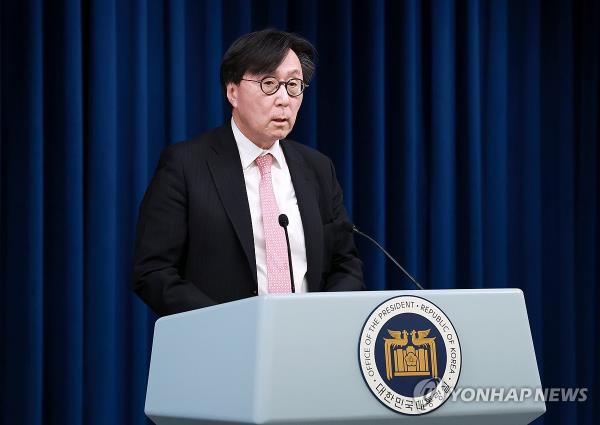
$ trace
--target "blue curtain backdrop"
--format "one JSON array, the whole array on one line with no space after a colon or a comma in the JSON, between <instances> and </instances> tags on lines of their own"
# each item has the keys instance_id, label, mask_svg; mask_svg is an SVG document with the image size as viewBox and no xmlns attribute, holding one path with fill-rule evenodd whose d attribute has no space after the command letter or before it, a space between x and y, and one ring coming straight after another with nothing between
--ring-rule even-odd
<instances>
[{"instance_id":1,"label":"blue curtain backdrop","mask_svg":"<svg viewBox=\"0 0 600 425\"><path fill-rule=\"evenodd\" d=\"M138 205L163 148L225 122L230 117L217 81L221 56L235 38L251 30L273 27L302 33L319 48L317 76L307 92L293 137L326 153L334 160L354 223L380 240L429 288L520 287L524 292L544 387L588 387L587 403L549 403L544 424L592 424L599 415L599 229L600 7L597 1L539 1L235 1L5 0L1 10L1 170L0 415L3 424L146 424L143 407L154 317L132 293L130 280L133 239ZM370 290L411 288L407 281L374 249L359 241ZM493 321L494 317L472 317L479 321Z\"/></svg>"}]
</instances>

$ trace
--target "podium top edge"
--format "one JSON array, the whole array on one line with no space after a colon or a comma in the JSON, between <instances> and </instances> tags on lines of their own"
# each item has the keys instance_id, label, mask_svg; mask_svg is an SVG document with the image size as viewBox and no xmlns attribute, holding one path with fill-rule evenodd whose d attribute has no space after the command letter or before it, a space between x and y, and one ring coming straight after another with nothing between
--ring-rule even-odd
<instances>
[{"instance_id":1,"label":"podium top edge","mask_svg":"<svg viewBox=\"0 0 600 425\"><path fill-rule=\"evenodd\" d=\"M229 308L233 305L253 304L258 306L278 302L303 302L309 299L338 299L343 298L352 299L363 298L370 299L391 298L404 295L417 296L423 297L444 295L455 296L485 294L502 294L506 295L510 294L523 296L523 291L518 288L478 288L474 289L457 289L391 290L361 291L335 292L316 292L296 294L267 294L243 299L201 309L193 310L159 318L156 323L163 322L175 317L179 318L185 315L196 314L200 311L208 309L212 311L217 311L218 309Z\"/></svg>"}]
</instances>

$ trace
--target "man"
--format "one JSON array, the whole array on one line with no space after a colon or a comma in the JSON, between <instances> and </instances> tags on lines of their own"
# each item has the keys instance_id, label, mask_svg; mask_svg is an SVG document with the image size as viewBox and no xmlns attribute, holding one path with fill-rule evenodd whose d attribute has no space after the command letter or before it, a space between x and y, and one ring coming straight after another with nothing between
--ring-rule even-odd
<instances>
[{"instance_id":1,"label":"man","mask_svg":"<svg viewBox=\"0 0 600 425\"><path fill-rule=\"evenodd\" d=\"M134 261L134 290L160 316L268 293L363 290L362 264L357 255L352 234L343 230L342 223L348 220L333 165L327 157L310 148L285 138L292 129L306 88L314 70L314 49L308 41L293 34L272 30L265 30L246 35L235 41L226 53L221 65L221 84L233 111L230 122L193 140L165 148L140 207ZM293 280L290 274L285 233L278 220L281 214L287 215L292 260Z\"/></svg>"}]
</instances>

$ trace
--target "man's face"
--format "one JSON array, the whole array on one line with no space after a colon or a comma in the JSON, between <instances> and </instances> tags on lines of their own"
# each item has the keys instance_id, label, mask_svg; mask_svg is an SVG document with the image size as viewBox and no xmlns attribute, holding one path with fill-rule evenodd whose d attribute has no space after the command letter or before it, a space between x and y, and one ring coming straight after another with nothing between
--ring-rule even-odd
<instances>
[{"instance_id":1,"label":"man's face","mask_svg":"<svg viewBox=\"0 0 600 425\"><path fill-rule=\"evenodd\" d=\"M302 102L303 94L296 97L289 96L283 84L275 94L267 95L262 91L259 83L242 80L238 86L230 82L227 86L227 96L233 108L233 116L236 124L245 136L261 148L269 148L277 140L285 138L293 128L299 108ZM291 78L303 79L301 65L297 55L290 49L284 60L274 72L267 76L273 76L279 81L287 81ZM260 81L268 75L255 75L247 73L242 78Z\"/></svg>"}]
</instances>

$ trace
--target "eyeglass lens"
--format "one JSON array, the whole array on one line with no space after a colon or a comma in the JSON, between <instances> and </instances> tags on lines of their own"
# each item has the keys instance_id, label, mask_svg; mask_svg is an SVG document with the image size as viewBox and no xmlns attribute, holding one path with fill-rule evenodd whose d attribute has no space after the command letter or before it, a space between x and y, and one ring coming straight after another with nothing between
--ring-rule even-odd
<instances>
[{"instance_id":1,"label":"eyeglass lens","mask_svg":"<svg viewBox=\"0 0 600 425\"><path fill-rule=\"evenodd\" d=\"M275 78L269 77L261 80L261 88L265 94L270 95L275 93L279 88L281 84L285 85L287 91L290 96L297 96L301 94L304 90L305 86L303 80L295 78L291 79L286 82L280 82Z\"/></svg>"}]
</instances>

